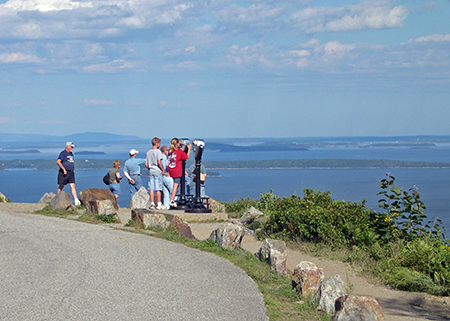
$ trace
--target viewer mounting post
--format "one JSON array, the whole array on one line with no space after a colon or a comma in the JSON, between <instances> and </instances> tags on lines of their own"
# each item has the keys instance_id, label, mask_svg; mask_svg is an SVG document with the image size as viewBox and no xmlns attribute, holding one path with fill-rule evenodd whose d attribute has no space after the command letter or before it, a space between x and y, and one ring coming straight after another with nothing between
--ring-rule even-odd
<instances>
[{"instance_id":1,"label":"viewer mounting post","mask_svg":"<svg viewBox=\"0 0 450 321\"><path fill-rule=\"evenodd\" d=\"M184 159L182 162L182 173L181 180L179 188L180 188L179 200L177 201L177 205L176 207L172 207L169 209L174 210L184 210L190 208L186 199L185 188L186 183L185 174L186 161ZM187 138L182 138L184 139L179 139L180 145L180 149L182 149L186 154L188 151L188 146L190 142L191 141Z\"/></svg>"},{"instance_id":2,"label":"viewer mounting post","mask_svg":"<svg viewBox=\"0 0 450 321\"><path fill-rule=\"evenodd\" d=\"M205 207L203 203L203 199L200 191L201 185L200 174L201 160L205 144L203 140L195 139L192 142L195 159L195 168L194 173L196 190L195 193L195 197L189 209L185 210L185 212L190 213L210 213L213 211Z\"/></svg>"}]
</instances>

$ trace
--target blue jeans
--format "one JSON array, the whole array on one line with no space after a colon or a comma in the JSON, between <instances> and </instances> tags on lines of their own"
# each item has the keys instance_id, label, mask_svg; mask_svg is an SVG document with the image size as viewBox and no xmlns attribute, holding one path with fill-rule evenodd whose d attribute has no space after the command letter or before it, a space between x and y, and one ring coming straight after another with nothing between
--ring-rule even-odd
<instances>
[{"instance_id":1,"label":"blue jeans","mask_svg":"<svg viewBox=\"0 0 450 321\"><path fill-rule=\"evenodd\" d=\"M130 192L130 197L131 199L138 190L143 186L142 185L141 177L137 175L130 175L130 176L134 181L136 183L132 184L131 185L130 181L127 182L129 182Z\"/></svg>"},{"instance_id":2,"label":"blue jeans","mask_svg":"<svg viewBox=\"0 0 450 321\"><path fill-rule=\"evenodd\" d=\"M156 191L162 191L163 187L162 173L158 174L149 176L148 188L151 192L151 190Z\"/></svg>"},{"instance_id":3,"label":"blue jeans","mask_svg":"<svg viewBox=\"0 0 450 321\"><path fill-rule=\"evenodd\" d=\"M163 176L162 180L163 184L163 190L162 188L163 196L163 205L168 209L170 208L169 203L170 203L170 199L173 188L173 178L169 176Z\"/></svg>"},{"instance_id":4,"label":"blue jeans","mask_svg":"<svg viewBox=\"0 0 450 321\"><path fill-rule=\"evenodd\" d=\"M120 195L121 191L121 187L120 184L117 184L113 183L109 185L109 188L113 194L118 195Z\"/></svg>"}]
</instances>

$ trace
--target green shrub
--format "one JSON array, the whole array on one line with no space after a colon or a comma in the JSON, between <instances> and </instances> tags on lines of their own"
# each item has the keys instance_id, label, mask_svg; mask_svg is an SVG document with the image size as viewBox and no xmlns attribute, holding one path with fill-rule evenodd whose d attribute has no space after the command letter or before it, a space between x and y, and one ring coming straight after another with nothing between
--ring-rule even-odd
<instances>
[{"instance_id":1,"label":"green shrub","mask_svg":"<svg viewBox=\"0 0 450 321\"><path fill-rule=\"evenodd\" d=\"M241 198L234 202L224 202L225 210L228 213L233 213L237 214L238 217L241 217L250 207L255 206L256 206L257 202L257 200L249 198Z\"/></svg>"},{"instance_id":2,"label":"green shrub","mask_svg":"<svg viewBox=\"0 0 450 321\"><path fill-rule=\"evenodd\" d=\"M315 191L311 189L304 189L304 198L294 195L281 199L275 200L272 209L270 216L264 225L265 232L269 235L275 235L283 238L292 239L298 238L304 240L331 245L333 247L368 246L376 242L378 235L372 230L370 230L370 222L371 218L370 211L365 207L364 203L357 203L345 201L339 201L332 199L329 192Z\"/></svg>"}]
</instances>

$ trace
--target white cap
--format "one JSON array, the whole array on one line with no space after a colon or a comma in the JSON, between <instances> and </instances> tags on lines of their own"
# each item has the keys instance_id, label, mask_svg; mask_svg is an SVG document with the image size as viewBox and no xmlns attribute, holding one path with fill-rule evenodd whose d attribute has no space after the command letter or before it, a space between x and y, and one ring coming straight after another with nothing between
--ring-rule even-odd
<instances>
[{"instance_id":1,"label":"white cap","mask_svg":"<svg viewBox=\"0 0 450 321\"><path fill-rule=\"evenodd\" d=\"M135 149L131 149L129 153L130 155L134 155L139 153L140 152Z\"/></svg>"},{"instance_id":2,"label":"white cap","mask_svg":"<svg viewBox=\"0 0 450 321\"><path fill-rule=\"evenodd\" d=\"M65 146L68 147L66 146L71 146L72 148L76 146L72 143L74 142L67 141L69 142L66 142Z\"/></svg>"}]
</instances>

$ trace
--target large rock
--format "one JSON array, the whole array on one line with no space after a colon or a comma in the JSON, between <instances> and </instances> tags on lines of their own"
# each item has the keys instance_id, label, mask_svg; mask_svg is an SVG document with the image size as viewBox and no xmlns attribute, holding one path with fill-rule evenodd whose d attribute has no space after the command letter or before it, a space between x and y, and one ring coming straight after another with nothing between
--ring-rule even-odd
<instances>
[{"instance_id":1,"label":"large rock","mask_svg":"<svg viewBox=\"0 0 450 321\"><path fill-rule=\"evenodd\" d=\"M255 207L252 206L243 214L242 219L251 219L258 218L265 215L263 213L255 208Z\"/></svg>"},{"instance_id":2,"label":"large rock","mask_svg":"<svg viewBox=\"0 0 450 321\"><path fill-rule=\"evenodd\" d=\"M38 202L38 204L43 204L50 203L50 202L56 195L52 192L48 193L45 193Z\"/></svg>"},{"instance_id":3,"label":"large rock","mask_svg":"<svg viewBox=\"0 0 450 321\"><path fill-rule=\"evenodd\" d=\"M319 268L312 262L303 261L298 264L294 270L293 274L292 285L299 295L303 297L310 293L314 293L319 284L324 278L323 269Z\"/></svg>"},{"instance_id":4,"label":"large rock","mask_svg":"<svg viewBox=\"0 0 450 321\"><path fill-rule=\"evenodd\" d=\"M139 208L141 209L132 209L131 214L132 221L133 220L142 223L143 223L145 228L152 227L163 228L167 228L170 224L170 223L163 214L156 214L144 208Z\"/></svg>"},{"instance_id":5,"label":"large rock","mask_svg":"<svg viewBox=\"0 0 450 321\"><path fill-rule=\"evenodd\" d=\"M335 303L335 314L332 321L380 321L384 320L384 316L378 303L375 298L367 296L348 295L338 298Z\"/></svg>"},{"instance_id":6,"label":"large rock","mask_svg":"<svg viewBox=\"0 0 450 321\"><path fill-rule=\"evenodd\" d=\"M91 212L97 215L114 215L118 216L118 210L115 208L113 203L109 199L107 200L95 200L89 201L89 207Z\"/></svg>"},{"instance_id":7,"label":"large rock","mask_svg":"<svg viewBox=\"0 0 450 321\"><path fill-rule=\"evenodd\" d=\"M80 192L79 199L84 206L85 206L86 210L96 214L99 214L98 210L103 207L105 209L107 202L102 202L102 204L96 201L101 201L109 200L116 213L110 213L114 214L118 213L119 207L116 199L113 193L109 189L99 188L89 188ZM111 214L106 214L109 215Z\"/></svg>"},{"instance_id":8,"label":"large rock","mask_svg":"<svg viewBox=\"0 0 450 321\"><path fill-rule=\"evenodd\" d=\"M332 278L326 278L321 281L314 294L314 301L317 306L317 310L325 312L330 315L333 316L335 312L335 302L339 297L346 296L348 292L345 286L345 284L342 280L339 275L336 275Z\"/></svg>"},{"instance_id":9,"label":"large rock","mask_svg":"<svg viewBox=\"0 0 450 321\"><path fill-rule=\"evenodd\" d=\"M0 202L6 202L7 200L6 196L0 192Z\"/></svg>"},{"instance_id":10,"label":"large rock","mask_svg":"<svg viewBox=\"0 0 450 321\"><path fill-rule=\"evenodd\" d=\"M195 239L195 237L192 233L191 229L188 224L181 220L178 216L174 216L172 220L171 224L178 233L181 236L190 239Z\"/></svg>"},{"instance_id":11,"label":"large rock","mask_svg":"<svg viewBox=\"0 0 450 321\"><path fill-rule=\"evenodd\" d=\"M210 197L208 201L209 203L209 207L211 208L213 212L221 212L219 213L225 212L225 206L221 203L211 198ZM205 197L209 197L207 196L205 195Z\"/></svg>"},{"instance_id":12,"label":"large rock","mask_svg":"<svg viewBox=\"0 0 450 321\"><path fill-rule=\"evenodd\" d=\"M133 196L130 202L130 209L136 209L149 208L150 206L150 201L149 194L146 188L142 186Z\"/></svg>"},{"instance_id":13,"label":"large rock","mask_svg":"<svg viewBox=\"0 0 450 321\"><path fill-rule=\"evenodd\" d=\"M270 265L271 269L282 275L288 276L289 274L286 267L287 253L286 245L284 241L278 240L265 239L260 249L255 255L262 261L267 261Z\"/></svg>"},{"instance_id":14,"label":"large rock","mask_svg":"<svg viewBox=\"0 0 450 321\"><path fill-rule=\"evenodd\" d=\"M221 247L226 248L233 250L239 247L245 234L244 228L240 225L231 223L228 223L216 229L210 234L209 238L217 242Z\"/></svg>"},{"instance_id":15,"label":"large rock","mask_svg":"<svg viewBox=\"0 0 450 321\"><path fill-rule=\"evenodd\" d=\"M66 192L62 191L54 197L49 203L50 207L54 209L55 210L72 210L73 208L71 201L70 195Z\"/></svg>"}]
</instances>

